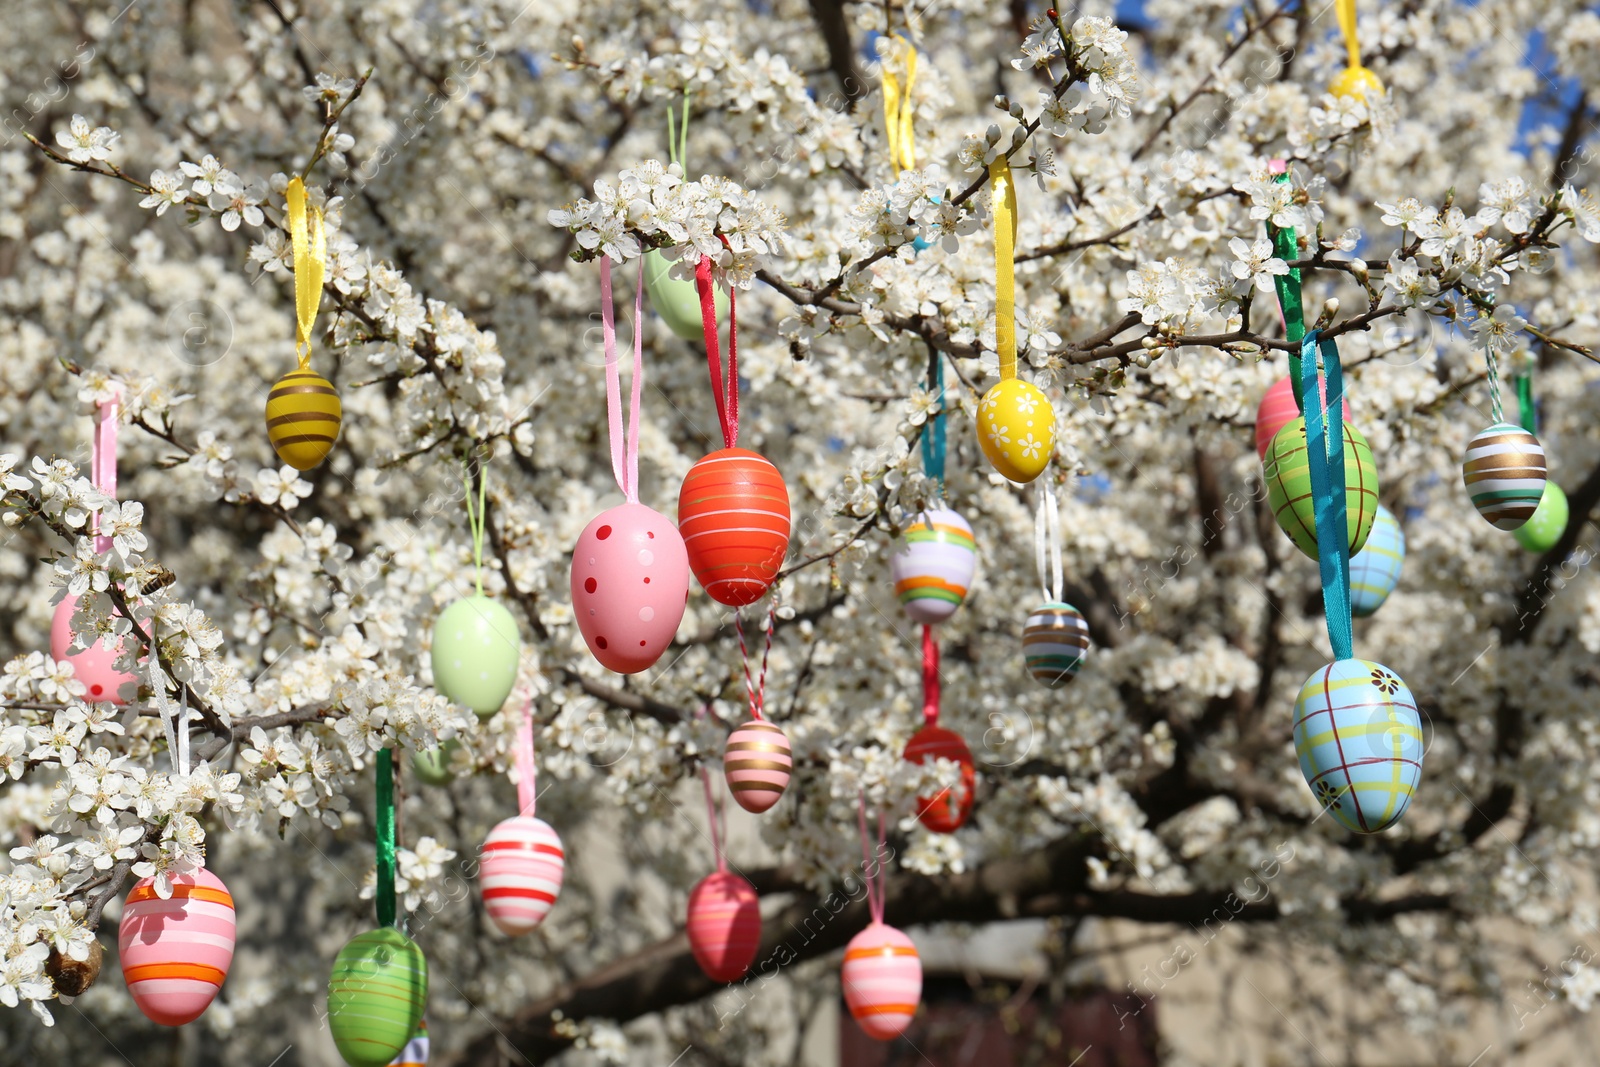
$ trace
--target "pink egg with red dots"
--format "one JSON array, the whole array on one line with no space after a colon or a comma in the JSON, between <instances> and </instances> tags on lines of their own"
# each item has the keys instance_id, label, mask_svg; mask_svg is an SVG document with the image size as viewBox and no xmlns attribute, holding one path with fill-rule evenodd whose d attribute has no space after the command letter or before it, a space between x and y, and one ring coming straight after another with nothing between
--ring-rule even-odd
<instances>
[{"instance_id":1,"label":"pink egg with red dots","mask_svg":"<svg viewBox=\"0 0 1600 1067\"><path fill-rule=\"evenodd\" d=\"M683 616L689 591L689 567L686 546L675 524L659 513L643 505L632 502L607 510L590 522L581 535L572 555L571 594L578 625L591 652L602 665L617 673L632 674L648 669L666 651Z\"/></svg>"},{"instance_id":2,"label":"pink egg with red dots","mask_svg":"<svg viewBox=\"0 0 1600 1067\"><path fill-rule=\"evenodd\" d=\"M134 691L131 687L126 694L121 693L123 685L136 681L136 675L116 670L115 664L122 650L120 640L111 649L92 639L85 651L68 652L73 638L71 624L79 598L69 594L56 605L51 625L51 655L54 660L70 662L73 666L76 676L86 687L85 699L92 701L110 701L119 705L125 704Z\"/></svg>"}]
</instances>

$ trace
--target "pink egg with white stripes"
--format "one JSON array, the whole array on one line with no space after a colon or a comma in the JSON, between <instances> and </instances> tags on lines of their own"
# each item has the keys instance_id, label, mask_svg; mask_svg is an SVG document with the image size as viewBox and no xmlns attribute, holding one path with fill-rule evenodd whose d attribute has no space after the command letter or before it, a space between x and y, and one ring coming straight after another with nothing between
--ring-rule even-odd
<instances>
[{"instance_id":1,"label":"pink egg with white stripes","mask_svg":"<svg viewBox=\"0 0 1600 1067\"><path fill-rule=\"evenodd\" d=\"M761 813L771 808L783 794L792 774L792 751L786 736L779 727L763 719L752 719L734 730L727 739L724 754L724 768L726 783L734 799L742 808L753 813Z\"/></svg>"},{"instance_id":2,"label":"pink egg with white stripes","mask_svg":"<svg viewBox=\"0 0 1600 1067\"><path fill-rule=\"evenodd\" d=\"M705 974L715 981L727 983L736 981L747 973L759 949L761 934L759 898L753 886L743 878L729 872L717 872L708 876L696 885L690 896L687 920L687 934L694 957Z\"/></svg>"},{"instance_id":3,"label":"pink egg with white stripes","mask_svg":"<svg viewBox=\"0 0 1600 1067\"><path fill-rule=\"evenodd\" d=\"M689 563L684 541L676 525L655 510L633 502L609 509L590 522L579 538L572 557L570 585L574 613L589 650L602 665L617 673L630 674L649 669L667 649L684 614L689 591Z\"/></svg>"},{"instance_id":4,"label":"pink egg with white stripes","mask_svg":"<svg viewBox=\"0 0 1600 1067\"><path fill-rule=\"evenodd\" d=\"M558 835L547 823L535 817L519 815L503 820L490 832L482 848L479 874L483 901L490 920L506 935L516 936L529 932L545 918L559 895L564 876L564 851Z\"/></svg>"},{"instance_id":5,"label":"pink egg with white stripes","mask_svg":"<svg viewBox=\"0 0 1600 1067\"><path fill-rule=\"evenodd\" d=\"M128 894L118 933L120 963L126 985L137 1006L152 1022L177 1027L199 1018L217 995L230 967L236 940L236 913L230 892L218 877L201 867L190 874L172 875L172 896L164 901L157 893L153 877L140 880Z\"/></svg>"},{"instance_id":6,"label":"pink egg with white stripes","mask_svg":"<svg viewBox=\"0 0 1600 1067\"><path fill-rule=\"evenodd\" d=\"M847 946L841 973L843 994L850 1012L865 1033L876 1040L890 1040L902 1034L910 1024L918 1008L922 986L922 966L914 942L900 930L875 921L852 939Z\"/></svg>"},{"instance_id":7,"label":"pink egg with white stripes","mask_svg":"<svg viewBox=\"0 0 1600 1067\"><path fill-rule=\"evenodd\" d=\"M71 623L79 598L69 594L56 605L51 626L51 655L54 660L70 662L73 666L76 676L86 687L85 699L92 701L110 701L119 705L126 704L128 697L120 692L123 685L137 680L134 674L119 671L114 667L123 647L120 641L108 649L98 641L91 641L85 651L68 652L73 639ZM131 696L134 690L130 688L127 693Z\"/></svg>"}]
</instances>

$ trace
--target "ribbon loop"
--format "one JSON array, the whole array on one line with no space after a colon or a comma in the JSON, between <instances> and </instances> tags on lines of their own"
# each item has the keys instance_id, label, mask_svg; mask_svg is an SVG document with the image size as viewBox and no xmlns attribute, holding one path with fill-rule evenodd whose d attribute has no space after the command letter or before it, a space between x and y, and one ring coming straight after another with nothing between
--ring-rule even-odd
<instances>
[{"instance_id":1,"label":"ribbon loop","mask_svg":"<svg viewBox=\"0 0 1600 1067\"><path fill-rule=\"evenodd\" d=\"M326 265L325 232L321 210L309 204L304 184L297 175L289 183L286 194L294 268L296 311L296 350L301 369L307 369L310 363L312 331L320 304Z\"/></svg>"},{"instance_id":2,"label":"ribbon loop","mask_svg":"<svg viewBox=\"0 0 1600 1067\"><path fill-rule=\"evenodd\" d=\"M703 330L714 399L726 448L737 446L739 393L737 358L736 292L729 287L729 354L726 368L721 359L714 301L711 258L702 255L696 265L696 285L701 305Z\"/></svg>"},{"instance_id":3,"label":"ribbon loop","mask_svg":"<svg viewBox=\"0 0 1600 1067\"><path fill-rule=\"evenodd\" d=\"M628 417L624 427L621 405L620 366L617 357L610 259L602 256L600 264L603 338L605 358L610 449L614 477L629 503L638 503L638 464L642 370L642 298L644 289L643 260L641 256L636 288L633 364Z\"/></svg>"},{"instance_id":4,"label":"ribbon loop","mask_svg":"<svg viewBox=\"0 0 1600 1067\"><path fill-rule=\"evenodd\" d=\"M473 475L470 458L463 458L464 499L468 514L470 532L472 537L476 590L478 596L483 596L483 547L486 529L486 495L487 469L480 466L478 473L478 500L474 509L472 485Z\"/></svg>"},{"instance_id":5,"label":"ribbon loop","mask_svg":"<svg viewBox=\"0 0 1600 1067\"><path fill-rule=\"evenodd\" d=\"M531 696L525 705L524 714L518 725L514 756L517 779L519 814L525 817L534 816L537 798L535 753L533 737L533 719L534 701Z\"/></svg>"},{"instance_id":6,"label":"ribbon loop","mask_svg":"<svg viewBox=\"0 0 1600 1067\"><path fill-rule=\"evenodd\" d=\"M710 774L703 761L700 765L699 772L702 781L708 816L708 824L718 871L723 873L728 870L723 844L726 834L725 820L719 829L718 807L714 798ZM697 718L705 718L709 709L702 704L696 715Z\"/></svg>"},{"instance_id":7,"label":"ribbon loop","mask_svg":"<svg viewBox=\"0 0 1600 1067\"><path fill-rule=\"evenodd\" d=\"M933 627L925 624L922 629L922 652L923 710L925 726L937 726L940 712L941 695L940 680L940 655L938 642L935 636Z\"/></svg>"},{"instance_id":8,"label":"ribbon loop","mask_svg":"<svg viewBox=\"0 0 1600 1067\"><path fill-rule=\"evenodd\" d=\"M1291 267L1286 274L1276 275L1273 280L1281 311L1286 340L1292 343L1301 342L1306 332L1300 269ZM1298 237L1293 227L1273 227L1269 221L1268 230L1273 246L1273 256L1288 263L1298 259ZM1305 412L1301 363L1301 355L1291 351L1289 358L1291 387L1299 411ZM1277 182L1287 184L1290 180L1286 163L1282 160L1273 160L1271 166Z\"/></svg>"},{"instance_id":9,"label":"ribbon loop","mask_svg":"<svg viewBox=\"0 0 1600 1067\"><path fill-rule=\"evenodd\" d=\"M1347 65L1351 68L1357 68L1361 66L1357 32L1356 5L1354 0L1336 0L1336 10L1338 20L1347 50Z\"/></svg>"},{"instance_id":10,"label":"ribbon loop","mask_svg":"<svg viewBox=\"0 0 1600 1067\"><path fill-rule=\"evenodd\" d=\"M396 868L396 816L394 799L392 749L384 748L378 753L376 772L376 906L378 922L381 927L395 926L396 922L395 872Z\"/></svg>"},{"instance_id":11,"label":"ribbon loop","mask_svg":"<svg viewBox=\"0 0 1600 1067\"><path fill-rule=\"evenodd\" d=\"M1015 185L1007 158L1003 155L990 164L991 195L995 227L996 296L995 300L996 340L1001 380L1014 379L1017 375L1017 362L1015 318L1014 252L1018 229Z\"/></svg>"},{"instance_id":12,"label":"ribbon loop","mask_svg":"<svg viewBox=\"0 0 1600 1067\"><path fill-rule=\"evenodd\" d=\"M890 47L882 61L882 83L886 133L891 164L897 177L903 170L916 168L915 158L912 89L915 83L918 54L915 46L899 33L890 34ZM906 64L906 79L903 91L891 66L895 44L903 45L907 51Z\"/></svg>"},{"instance_id":13,"label":"ribbon loop","mask_svg":"<svg viewBox=\"0 0 1600 1067\"><path fill-rule=\"evenodd\" d=\"M1035 522L1035 551L1037 569L1042 590L1048 602L1061 602L1064 590L1064 569L1060 538L1059 513L1053 486L1045 479L1040 490Z\"/></svg>"},{"instance_id":14,"label":"ribbon loop","mask_svg":"<svg viewBox=\"0 0 1600 1067\"><path fill-rule=\"evenodd\" d=\"M921 447L925 474L936 482L941 498L944 493L946 449L946 431L944 410L945 396L943 361L941 354L935 348L930 355L929 387L935 391L939 409L928 421L921 438Z\"/></svg>"},{"instance_id":15,"label":"ribbon loop","mask_svg":"<svg viewBox=\"0 0 1600 1067\"><path fill-rule=\"evenodd\" d=\"M750 712L753 719L764 720L764 696L777 600L776 595L769 607L765 633L765 645L761 662L758 682L752 683L748 650L742 626L742 609L735 613L734 621L739 644Z\"/></svg>"},{"instance_id":16,"label":"ribbon loop","mask_svg":"<svg viewBox=\"0 0 1600 1067\"><path fill-rule=\"evenodd\" d=\"M120 385L113 384L114 397L97 405L91 456L91 482L100 493L113 500L117 497L117 438L122 394ZM95 534L95 551L102 554L112 549L112 538L100 534L100 515L97 510L92 517L92 528Z\"/></svg>"},{"instance_id":17,"label":"ribbon loop","mask_svg":"<svg viewBox=\"0 0 1600 1067\"><path fill-rule=\"evenodd\" d=\"M863 854L863 873L869 910L873 923L881 924L884 918L885 906L884 874L882 870L882 856L885 840L885 817L881 806L878 811L878 856L873 855L869 841L865 808L865 796L863 790L858 796L858 822Z\"/></svg>"},{"instance_id":18,"label":"ribbon loop","mask_svg":"<svg viewBox=\"0 0 1600 1067\"><path fill-rule=\"evenodd\" d=\"M1328 635L1335 660L1352 659L1353 643L1350 592L1348 527L1345 484L1342 370L1336 344L1313 329L1302 341L1300 384L1309 403L1305 414L1309 470L1313 493L1319 562ZM1319 388L1317 361L1319 346L1324 366L1325 388Z\"/></svg>"}]
</instances>

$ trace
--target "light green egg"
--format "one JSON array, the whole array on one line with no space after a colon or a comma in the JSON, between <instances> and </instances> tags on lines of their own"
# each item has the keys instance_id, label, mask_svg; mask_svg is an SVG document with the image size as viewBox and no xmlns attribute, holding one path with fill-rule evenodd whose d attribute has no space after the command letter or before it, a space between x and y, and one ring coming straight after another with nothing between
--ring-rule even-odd
<instances>
[{"instance_id":1,"label":"light green egg","mask_svg":"<svg viewBox=\"0 0 1600 1067\"><path fill-rule=\"evenodd\" d=\"M1314 560L1318 559L1315 506L1312 492L1305 421L1303 417L1290 420L1274 437L1263 464L1263 475L1268 491L1269 504L1277 522L1300 550ZM1359 552L1366 542L1378 510L1378 478L1371 451L1363 435L1348 423L1344 423L1344 465L1348 546L1352 555Z\"/></svg>"},{"instance_id":2,"label":"light green egg","mask_svg":"<svg viewBox=\"0 0 1600 1067\"><path fill-rule=\"evenodd\" d=\"M452 701L469 707L481 717L488 717L500 709L515 684L519 666L521 642L518 626L513 616L503 605L485 596L479 595L458 600L440 615L434 626L431 659L435 688Z\"/></svg>"},{"instance_id":3,"label":"light green egg","mask_svg":"<svg viewBox=\"0 0 1600 1067\"><path fill-rule=\"evenodd\" d=\"M402 1051L422 1020L427 1000L428 966L421 949L398 929L387 927L357 935L342 948L336 958L328 984L327 1022L341 1057L352 1067L385 1067Z\"/></svg>"},{"instance_id":4,"label":"light green egg","mask_svg":"<svg viewBox=\"0 0 1600 1067\"><path fill-rule=\"evenodd\" d=\"M1570 512L1568 501L1564 491L1552 480L1547 480L1538 505L1534 513L1524 524L1513 531L1513 536L1524 549L1537 553L1547 552L1557 544L1566 529Z\"/></svg>"},{"instance_id":5,"label":"light green egg","mask_svg":"<svg viewBox=\"0 0 1600 1067\"><path fill-rule=\"evenodd\" d=\"M416 751L413 756L412 764L414 772L420 781L431 786L444 786L453 779L450 763L455 752L461 748L460 742L451 738L430 750L425 749Z\"/></svg>"},{"instance_id":6,"label":"light green egg","mask_svg":"<svg viewBox=\"0 0 1600 1067\"><path fill-rule=\"evenodd\" d=\"M659 249L651 249L646 253L644 267L645 287L652 306L676 335L687 340L701 340L704 336L701 308L695 282L672 277L670 272L675 262L665 258ZM714 305L719 324L727 320L729 301L727 292L719 286L713 285Z\"/></svg>"}]
</instances>

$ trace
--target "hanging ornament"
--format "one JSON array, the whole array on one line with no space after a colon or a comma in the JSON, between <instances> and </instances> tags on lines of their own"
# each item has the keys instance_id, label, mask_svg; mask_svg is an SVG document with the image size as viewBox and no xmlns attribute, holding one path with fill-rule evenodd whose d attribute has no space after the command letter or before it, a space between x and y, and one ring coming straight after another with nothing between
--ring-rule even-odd
<instances>
[{"instance_id":1,"label":"hanging ornament","mask_svg":"<svg viewBox=\"0 0 1600 1067\"><path fill-rule=\"evenodd\" d=\"M518 729L515 756L520 813L497 824L487 837L481 851L480 879L484 907L491 921L507 936L526 934L542 922L558 898L564 880L564 851L559 836L548 824L534 816L537 795L532 726L533 703L530 698Z\"/></svg>"},{"instance_id":2,"label":"hanging ornament","mask_svg":"<svg viewBox=\"0 0 1600 1067\"><path fill-rule=\"evenodd\" d=\"M964 825L971 813L975 799L976 778L973 758L968 746L957 732L938 726L940 703L939 648L932 627L924 625L923 630L923 656L924 726L911 737L902 757L913 764L921 765L931 760L946 759L959 764L961 778L959 786L943 788L931 796L917 798L917 818L929 829L938 833L952 833Z\"/></svg>"},{"instance_id":3,"label":"hanging ornament","mask_svg":"<svg viewBox=\"0 0 1600 1067\"><path fill-rule=\"evenodd\" d=\"M878 1040L892 1040L906 1031L918 1009L922 986L922 966L915 945L907 935L883 922L885 907L885 888L881 860L870 853L863 797L857 808L864 860L863 871L871 923L848 943L841 969L841 985L846 1004L856 1022L868 1036ZM884 856L884 819L880 810L878 823L879 857Z\"/></svg>"},{"instance_id":4,"label":"hanging ornament","mask_svg":"<svg viewBox=\"0 0 1600 1067\"><path fill-rule=\"evenodd\" d=\"M926 625L946 621L963 602L972 580L976 564L976 546L972 528L957 512L937 505L922 512L904 531L903 542L890 557L890 570L896 595L907 614L914 620Z\"/></svg>"},{"instance_id":5,"label":"hanging ornament","mask_svg":"<svg viewBox=\"0 0 1600 1067\"><path fill-rule=\"evenodd\" d=\"M1292 379L1286 377L1279 380L1268 389L1259 405L1255 427L1255 443L1259 456L1264 462L1276 433L1301 413L1295 398ZM1352 417L1347 396L1343 402L1343 415L1346 422Z\"/></svg>"},{"instance_id":6,"label":"hanging ornament","mask_svg":"<svg viewBox=\"0 0 1600 1067\"><path fill-rule=\"evenodd\" d=\"M1015 314L1014 247L1017 234L1017 206L1014 181L1005 155L990 166L995 232L996 289L996 340L1001 381L990 387L980 402L977 420L980 446L994 468L1012 482L1029 482L1038 476L1049 462L1054 451L1054 410L1045 394L1036 386L1017 378Z\"/></svg>"},{"instance_id":7,"label":"hanging ornament","mask_svg":"<svg viewBox=\"0 0 1600 1067\"><path fill-rule=\"evenodd\" d=\"M1531 519L1542 501L1547 481L1546 455L1536 436L1525 428L1505 422L1502 406L1493 331L1485 332L1485 352L1491 404L1494 424L1475 435L1469 443L1463 465L1464 483L1474 506L1487 521L1500 530L1514 531Z\"/></svg>"},{"instance_id":8,"label":"hanging ornament","mask_svg":"<svg viewBox=\"0 0 1600 1067\"><path fill-rule=\"evenodd\" d=\"M1569 504L1565 492L1552 480L1547 480L1539 504L1531 518L1513 532L1513 536L1522 547L1528 551L1541 554L1549 551L1557 545L1565 532L1570 516Z\"/></svg>"},{"instance_id":9,"label":"hanging ornament","mask_svg":"<svg viewBox=\"0 0 1600 1067\"><path fill-rule=\"evenodd\" d=\"M1316 800L1345 827L1356 832L1378 832L1403 816L1419 783L1423 748L1421 724L1413 696L1396 674L1380 664L1353 658L1350 561L1346 551L1347 497L1338 490L1346 452L1331 444L1340 431L1339 409L1324 400L1317 381L1318 333L1312 330L1302 341L1301 368L1305 396L1311 401L1307 414L1312 490L1318 519L1319 556L1327 627L1335 662L1312 674L1296 700L1293 734L1301 771ZM1329 339L1320 344L1329 400L1343 394L1337 346Z\"/></svg>"},{"instance_id":10,"label":"hanging ornament","mask_svg":"<svg viewBox=\"0 0 1600 1067\"><path fill-rule=\"evenodd\" d=\"M701 310L695 282L687 278L675 278L670 274L674 261L667 259L659 249L649 249L644 256L644 285L652 306L675 335L689 341L700 339L702 330ZM679 166L686 173L686 153L688 122L690 109L690 87L685 84L681 107L681 123L674 124L674 110L670 102L667 107L669 161ZM728 294L719 288L714 293L716 318L720 322L727 317L729 305Z\"/></svg>"},{"instance_id":11,"label":"hanging ornament","mask_svg":"<svg viewBox=\"0 0 1600 1067\"><path fill-rule=\"evenodd\" d=\"M708 355L713 394L725 445L693 464L684 481L679 496L679 525L688 553L689 564L708 595L720 603L737 607L757 601L775 581L787 550L791 521L789 497L781 475L772 463L754 451L737 448L739 399L736 300L730 303L729 357L724 371L711 303L712 262L703 256L697 266L697 283L701 299L703 332Z\"/></svg>"},{"instance_id":12,"label":"hanging ornament","mask_svg":"<svg viewBox=\"0 0 1600 1067\"><path fill-rule=\"evenodd\" d=\"M296 348L299 367L280 378L270 392L265 411L271 445L284 462L303 472L323 463L338 438L343 410L336 390L329 381L310 369L312 332L321 300L326 258L323 219L320 209L308 204L303 183L298 176L291 180L286 191L294 267L296 310Z\"/></svg>"},{"instance_id":13,"label":"hanging ornament","mask_svg":"<svg viewBox=\"0 0 1600 1067\"><path fill-rule=\"evenodd\" d=\"M1361 64L1357 33L1357 25L1355 0L1336 0L1337 16L1347 49L1347 66L1329 87L1329 92L1335 96L1345 97L1352 96L1366 101L1369 93L1375 96L1381 96L1386 92L1383 84L1375 73Z\"/></svg>"},{"instance_id":14,"label":"hanging ornament","mask_svg":"<svg viewBox=\"0 0 1600 1067\"><path fill-rule=\"evenodd\" d=\"M1395 588L1400 577L1406 550L1404 534L1395 516L1380 504L1365 546L1350 559L1351 607L1355 617L1368 617L1375 613Z\"/></svg>"},{"instance_id":15,"label":"hanging ornament","mask_svg":"<svg viewBox=\"0 0 1600 1067\"><path fill-rule=\"evenodd\" d=\"M737 981L747 973L759 949L761 936L761 922L758 894L747 880L729 871L722 843L726 833L719 829L719 820L714 802L709 772L702 765L700 772L707 806L709 826L718 870L700 881L691 892L688 905L686 929L692 952L703 972L714 981L726 983Z\"/></svg>"},{"instance_id":16,"label":"hanging ornament","mask_svg":"<svg viewBox=\"0 0 1600 1067\"><path fill-rule=\"evenodd\" d=\"M1075 678L1089 649L1090 641L1087 622L1077 609L1063 601L1064 577L1059 528L1059 514L1053 488L1047 480L1040 493L1035 525L1036 563L1045 599L1026 619L1023 636L1023 654L1026 667L1035 680L1052 689L1063 687Z\"/></svg>"},{"instance_id":17,"label":"hanging ornament","mask_svg":"<svg viewBox=\"0 0 1600 1067\"><path fill-rule=\"evenodd\" d=\"M682 536L667 518L638 502L638 452L642 363L642 281L636 290L633 372L628 427L622 425L620 371L616 351L610 260L603 257L600 262L603 332L606 361L608 415L613 472L627 502L597 515L581 533L572 556L570 585L573 607L585 642L596 659L610 670L625 674L639 673L653 665L668 647L681 620L688 597L688 558Z\"/></svg>"},{"instance_id":18,"label":"hanging ornament","mask_svg":"<svg viewBox=\"0 0 1600 1067\"><path fill-rule=\"evenodd\" d=\"M387 748L378 751L376 771L376 906L379 928L356 935L339 951L330 974L327 1003L329 1028L340 1055L352 1067L385 1067L400 1054L422 1023L427 998L428 966L421 949L396 926L395 864L397 847L392 752Z\"/></svg>"},{"instance_id":19,"label":"hanging ornament","mask_svg":"<svg viewBox=\"0 0 1600 1067\"><path fill-rule=\"evenodd\" d=\"M430 1050L430 1042L426 1022L419 1022L417 1031L396 1058L387 1067L427 1067Z\"/></svg>"},{"instance_id":20,"label":"hanging ornament","mask_svg":"<svg viewBox=\"0 0 1600 1067\"><path fill-rule=\"evenodd\" d=\"M445 786L455 777L450 768L450 763L454 753L460 749L460 742L451 738L430 749L419 749L413 754L412 765L414 773L425 784L433 786Z\"/></svg>"},{"instance_id":21,"label":"hanging ornament","mask_svg":"<svg viewBox=\"0 0 1600 1067\"><path fill-rule=\"evenodd\" d=\"M1318 559L1317 513L1313 498L1305 417L1296 417L1275 436L1263 469L1270 507L1279 526L1301 551L1314 560ZM1374 461L1364 436L1353 427L1338 420L1344 444L1341 465L1344 473L1345 507L1348 517L1348 552L1359 552L1365 544L1372 527L1378 504L1378 478Z\"/></svg>"},{"instance_id":22,"label":"hanging ornament","mask_svg":"<svg viewBox=\"0 0 1600 1067\"><path fill-rule=\"evenodd\" d=\"M736 613L735 619L744 671L751 718L730 734L725 745L723 760L725 783L735 801L745 810L759 814L771 808L783 794L792 774L792 752L786 736L781 729L764 718L764 695L776 607L775 602L768 615L765 642L758 683L752 683L747 652L740 615Z\"/></svg>"},{"instance_id":23,"label":"hanging ornament","mask_svg":"<svg viewBox=\"0 0 1600 1067\"><path fill-rule=\"evenodd\" d=\"M483 594L482 559L485 531L487 470L479 468L477 503L474 509L471 466L468 462L464 476L465 499L473 541L476 594L453 602L434 622L430 657L435 688L453 702L468 706L481 718L490 717L501 708L515 683L520 663L521 643L519 627L507 607Z\"/></svg>"}]
</instances>

